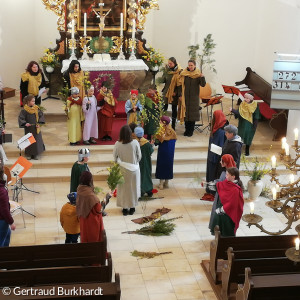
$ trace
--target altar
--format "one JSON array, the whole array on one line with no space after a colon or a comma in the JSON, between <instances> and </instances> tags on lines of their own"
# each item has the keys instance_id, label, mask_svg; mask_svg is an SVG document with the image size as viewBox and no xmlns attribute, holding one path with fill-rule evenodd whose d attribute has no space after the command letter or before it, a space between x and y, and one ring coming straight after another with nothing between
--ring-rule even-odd
<instances>
[{"instance_id":1,"label":"altar","mask_svg":"<svg viewBox=\"0 0 300 300\"><path fill-rule=\"evenodd\" d=\"M89 72L89 79L95 87L95 93L96 95L99 91L101 84L104 80L109 80L114 82L112 91L114 95L120 102L129 99L130 89L139 89L143 91L143 85L145 80L148 73L148 67L141 58L136 60L105 60L101 61L91 60L79 60L81 68L84 72ZM61 72L65 72L68 68L71 60L63 60Z\"/></svg>"}]
</instances>

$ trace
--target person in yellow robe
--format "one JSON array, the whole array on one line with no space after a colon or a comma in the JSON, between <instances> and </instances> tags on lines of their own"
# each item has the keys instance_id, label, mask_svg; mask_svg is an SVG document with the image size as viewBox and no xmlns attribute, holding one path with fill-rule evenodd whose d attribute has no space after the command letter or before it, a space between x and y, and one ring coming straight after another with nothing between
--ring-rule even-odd
<instances>
[{"instance_id":1,"label":"person in yellow robe","mask_svg":"<svg viewBox=\"0 0 300 300\"><path fill-rule=\"evenodd\" d=\"M82 100L79 95L79 89L76 87L72 87L71 90L71 95L67 100L67 113L68 119L67 123L68 131L68 139L70 143L70 145L74 145L79 144L82 138L82 121L84 121L84 115L82 109Z\"/></svg>"}]
</instances>

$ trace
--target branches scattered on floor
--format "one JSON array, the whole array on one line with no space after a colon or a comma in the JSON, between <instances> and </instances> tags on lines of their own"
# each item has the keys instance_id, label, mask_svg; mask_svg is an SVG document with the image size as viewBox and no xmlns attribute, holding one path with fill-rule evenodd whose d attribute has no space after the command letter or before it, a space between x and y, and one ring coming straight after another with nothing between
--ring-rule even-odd
<instances>
[{"instance_id":1,"label":"branches scattered on floor","mask_svg":"<svg viewBox=\"0 0 300 300\"><path fill-rule=\"evenodd\" d=\"M140 259L147 258L147 259L154 258L154 257L166 254L172 254L172 252L171 251L165 252L145 252L134 250L131 254L132 256L140 258Z\"/></svg>"}]
</instances>

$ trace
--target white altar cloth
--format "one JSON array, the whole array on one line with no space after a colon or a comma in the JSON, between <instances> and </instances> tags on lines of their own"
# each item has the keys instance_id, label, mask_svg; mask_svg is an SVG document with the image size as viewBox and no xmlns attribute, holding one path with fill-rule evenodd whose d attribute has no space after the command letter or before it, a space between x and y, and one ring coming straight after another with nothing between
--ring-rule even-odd
<instances>
[{"instance_id":1,"label":"white altar cloth","mask_svg":"<svg viewBox=\"0 0 300 300\"><path fill-rule=\"evenodd\" d=\"M135 60L115 60L105 61L83 60L79 60L81 68L84 71L125 71L132 70L136 71L145 70L147 71L149 69L142 59L139 59ZM71 61L72 60L64 60L63 59L61 73L65 72L68 68Z\"/></svg>"}]
</instances>

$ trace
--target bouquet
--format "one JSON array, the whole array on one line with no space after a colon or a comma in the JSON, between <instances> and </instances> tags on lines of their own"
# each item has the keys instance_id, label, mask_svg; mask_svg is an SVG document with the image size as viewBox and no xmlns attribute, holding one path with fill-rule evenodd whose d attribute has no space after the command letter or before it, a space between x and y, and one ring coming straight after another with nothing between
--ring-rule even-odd
<instances>
[{"instance_id":1,"label":"bouquet","mask_svg":"<svg viewBox=\"0 0 300 300\"><path fill-rule=\"evenodd\" d=\"M146 53L146 54L141 57L145 60L145 63L151 68L158 66L156 67L158 67L162 65L164 61L164 57L161 53L157 51L152 47L150 47L148 52L147 50Z\"/></svg>"},{"instance_id":2,"label":"bouquet","mask_svg":"<svg viewBox=\"0 0 300 300\"><path fill-rule=\"evenodd\" d=\"M55 68L55 66L59 64L59 58L56 52L48 48L44 51L44 55L43 55L40 60L41 64L45 67L49 66Z\"/></svg>"}]
</instances>

